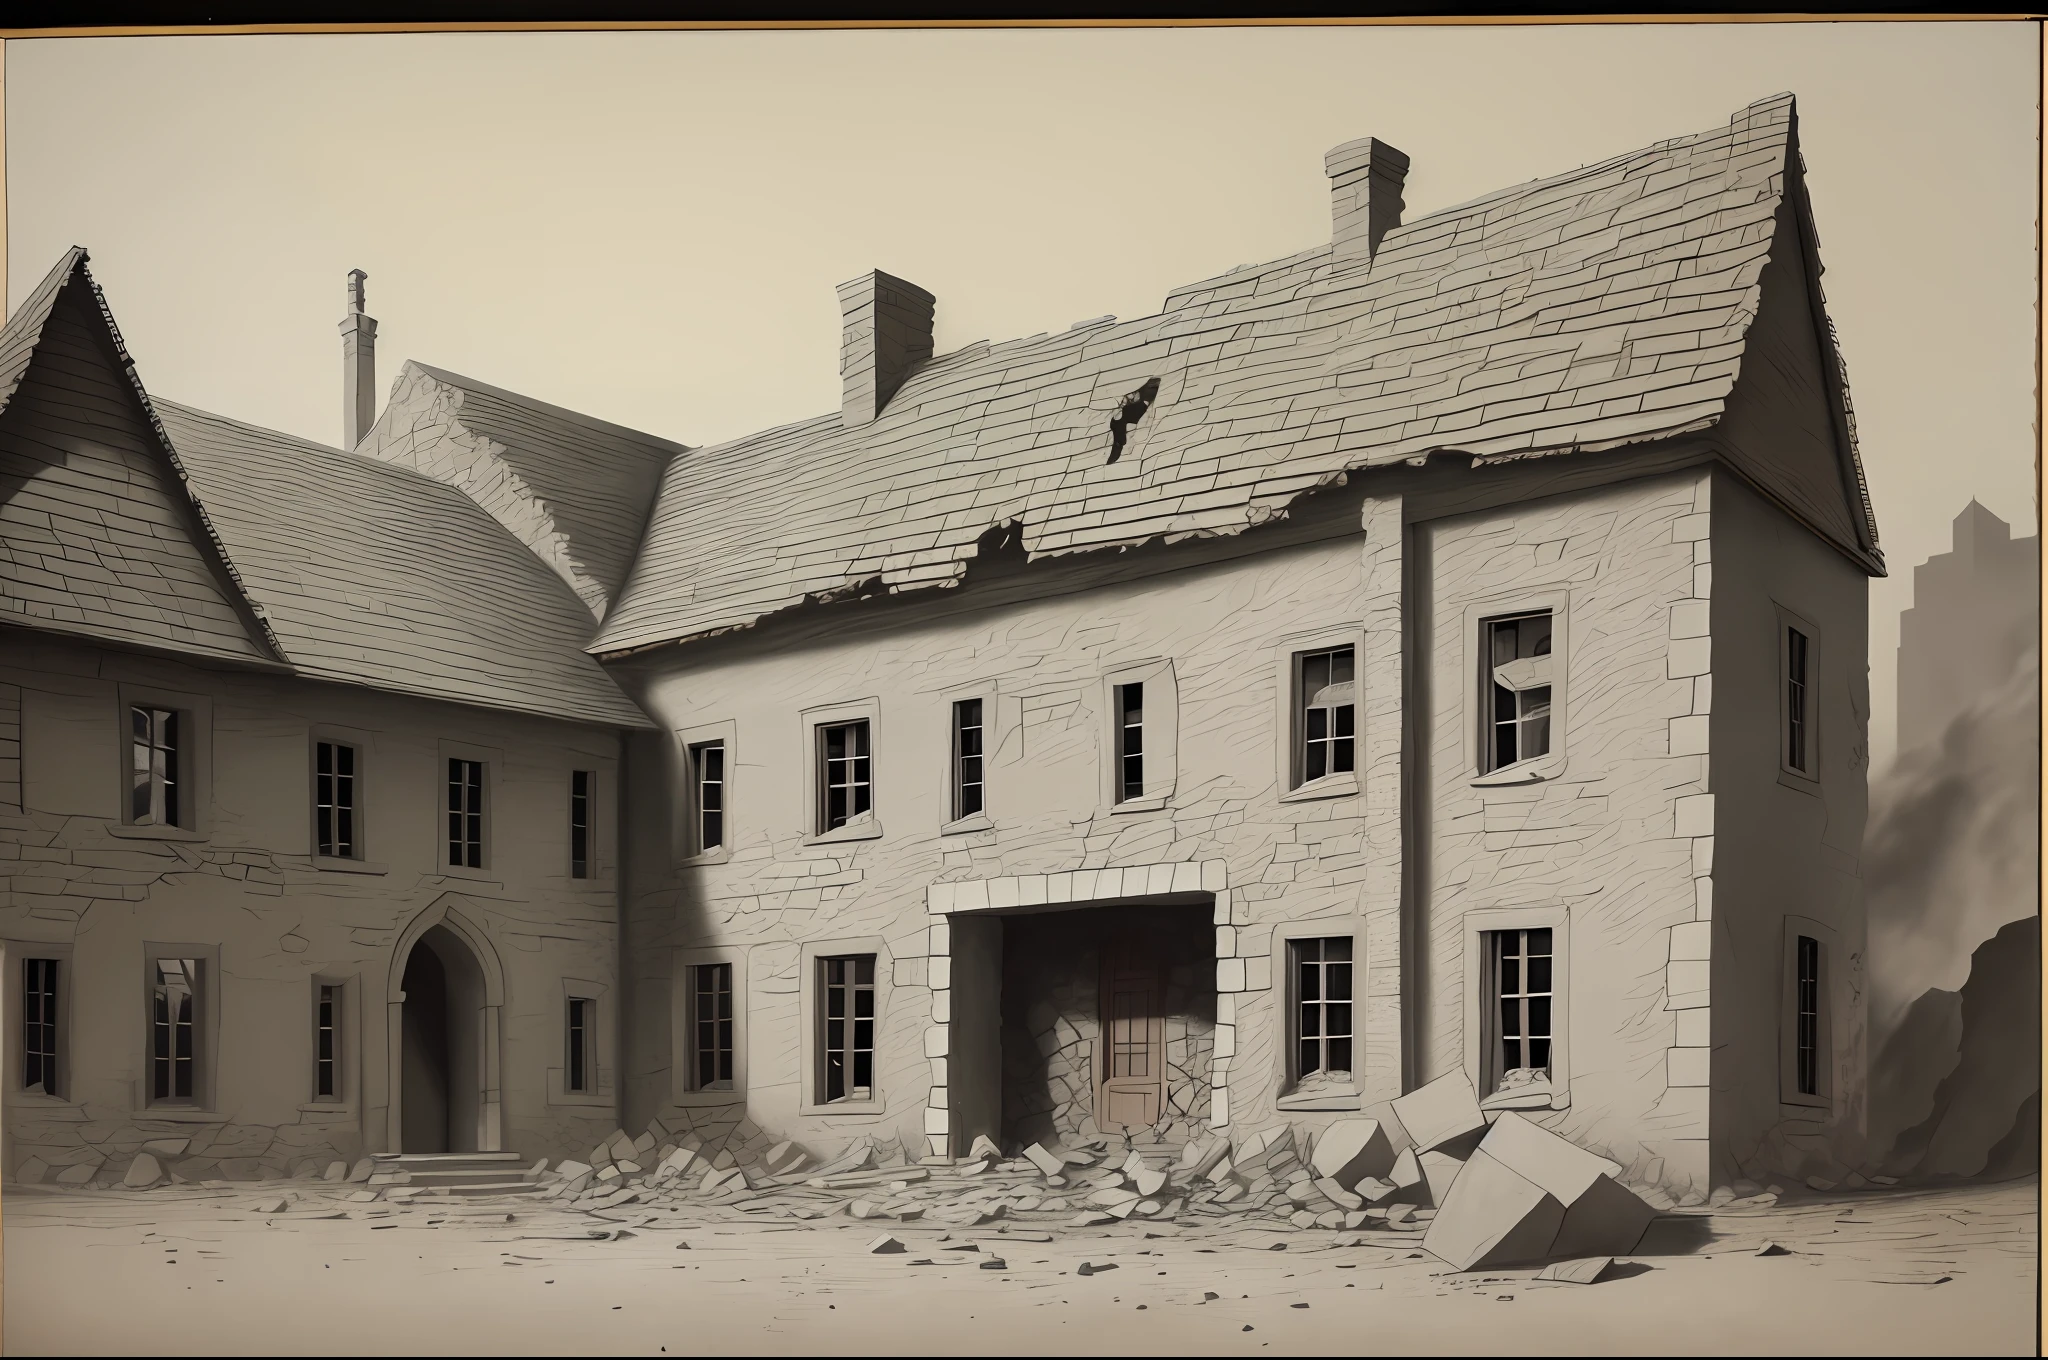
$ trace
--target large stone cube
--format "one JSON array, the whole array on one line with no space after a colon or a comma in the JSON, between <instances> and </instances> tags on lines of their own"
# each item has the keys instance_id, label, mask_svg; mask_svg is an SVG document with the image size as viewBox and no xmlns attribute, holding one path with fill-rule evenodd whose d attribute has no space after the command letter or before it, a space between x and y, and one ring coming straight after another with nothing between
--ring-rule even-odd
<instances>
[{"instance_id":1,"label":"large stone cube","mask_svg":"<svg viewBox=\"0 0 2048 1360\"><path fill-rule=\"evenodd\" d=\"M1513 1111L1501 1113L1481 1144L1482 1151L1541 1188L1565 1207L1565 1215L1551 1253L1558 1256L1625 1255L1637 1247L1657 1212L1616 1180L1622 1169L1618 1164L1581 1148Z\"/></svg>"},{"instance_id":2,"label":"large stone cube","mask_svg":"<svg viewBox=\"0 0 2048 1360\"><path fill-rule=\"evenodd\" d=\"M1541 1261L1549 1256L1564 1219L1565 1207L1545 1190L1480 1149L1467 1160L1425 1234L1422 1246L1460 1272Z\"/></svg>"},{"instance_id":3,"label":"large stone cube","mask_svg":"<svg viewBox=\"0 0 2048 1360\"><path fill-rule=\"evenodd\" d=\"M1418 1154L1450 1145L1485 1132L1487 1125L1473 1086L1463 1072L1456 1072L1431 1082L1391 1102L1393 1110Z\"/></svg>"}]
</instances>

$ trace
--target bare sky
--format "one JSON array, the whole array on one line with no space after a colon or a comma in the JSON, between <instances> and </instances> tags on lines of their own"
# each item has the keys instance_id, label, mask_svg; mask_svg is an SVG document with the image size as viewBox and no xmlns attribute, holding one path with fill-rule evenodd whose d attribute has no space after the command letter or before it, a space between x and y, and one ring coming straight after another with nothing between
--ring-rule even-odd
<instances>
[{"instance_id":1,"label":"bare sky","mask_svg":"<svg viewBox=\"0 0 2048 1360\"><path fill-rule=\"evenodd\" d=\"M1873 749L1882 762L1892 747L1896 613L1910 601L1911 565L1947 547L1949 522L1971 497L2032 533L2039 34L2031 24L1814 23L1668 26L220 37L8 41L5 48L8 305L17 303L70 244L85 244L150 391L306 437L338 441L344 273L363 267L380 330L380 384L410 357L691 444L716 441L837 408L838 321L833 284L877 266L936 293L939 350L1156 310L1171 287L1328 240L1327 147L1369 134L1409 153L1408 217L1718 123L1754 98L1796 93L1832 313L1843 338L1881 535L1894 577L1873 587Z\"/></svg>"}]
</instances>

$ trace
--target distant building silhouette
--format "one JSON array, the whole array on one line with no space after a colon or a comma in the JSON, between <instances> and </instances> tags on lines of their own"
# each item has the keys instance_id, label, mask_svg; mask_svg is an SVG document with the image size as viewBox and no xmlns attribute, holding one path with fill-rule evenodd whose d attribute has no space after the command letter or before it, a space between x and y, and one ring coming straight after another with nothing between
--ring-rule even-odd
<instances>
[{"instance_id":1,"label":"distant building silhouette","mask_svg":"<svg viewBox=\"0 0 2048 1360\"><path fill-rule=\"evenodd\" d=\"M2012 538L2009 526L1973 499L1953 522L1953 550L1931 558L1914 569L1914 604L1901 614L1898 656L1897 739L1900 752L1939 739L1952 720L2008 675L2028 646L2038 641L2040 537Z\"/></svg>"}]
</instances>

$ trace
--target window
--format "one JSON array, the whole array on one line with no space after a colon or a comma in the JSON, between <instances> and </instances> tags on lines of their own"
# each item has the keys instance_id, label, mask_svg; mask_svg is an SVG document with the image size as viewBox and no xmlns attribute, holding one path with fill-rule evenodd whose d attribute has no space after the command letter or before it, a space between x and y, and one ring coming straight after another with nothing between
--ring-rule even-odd
<instances>
[{"instance_id":1,"label":"window","mask_svg":"<svg viewBox=\"0 0 2048 1360\"><path fill-rule=\"evenodd\" d=\"M876 955L865 954L821 958L820 962L822 990L824 994L821 1093L823 1102L872 1099L873 1089L874 988Z\"/></svg>"},{"instance_id":2,"label":"window","mask_svg":"<svg viewBox=\"0 0 2048 1360\"><path fill-rule=\"evenodd\" d=\"M153 963L152 1026L150 1056L150 1096L152 1103L196 1104L200 963L196 958L158 958Z\"/></svg>"},{"instance_id":3,"label":"window","mask_svg":"<svg viewBox=\"0 0 2048 1360\"><path fill-rule=\"evenodd\" d=\"M323 856L341 858L359 858L357 829L358 749L350 744L319 740L315 750L315 812L317 853Z\"/></svg>"},{"instance_id":4,"label":"window","mask_svg":"<svg viewBox=\"0 0 2048 1360\"><path fill-rule=\"evenodd\" d=\"M129 821L136 825L177 827L184 825L180 763L180 716L177 711L136 704L130 707L132 770Z\"/></svg>"},{"instance_id":5,"label":"window","mask_svg":"<svg viewBox=\"0 0 2048 1360\"><path fill-rule=\"evenodd\" d=\"M703 854L723 846L725 842L726 788L726 744L721 741L697 743L689 748L689 761L694 790L695 837L690 848L692 853Z\"/></svg>"},{"instance_id":6,"label":"window","mask_svg":"<svg viewBox=\"0 0 2048 1360\"><path fill-rule=\"evenodd\" d=\"M1353 938L1345 936L1297 939L1289 942L1295 1021L1293 1079L1297 1082L1318 1074L1334 1079L1348 1079L1353 1069L1352 967Z\"/></svg>"},{"instance_id":7,"label":"window","mask_svg":"<svg viewBox=\"0 0 2048 1360\"><path fill-rule=\"evenodd\" d=\"M593 772L578 770L572 772L570 804L571 876L578 879L590 878L591 819Z\"/></svg>"},{"instance_id":8,"label":"window","mask_svg":"<svg viewBox=\"0 0 2048 1360\"><path fill-rule=\"evenodd\" d=\"M1355 648L1346 646L1299 655L1296 680L1298 749L1295 782L1297 786L1355 770Z\"/></svg>"},{"instance_id":9,"label":"window","mask_svg":"<svg viewBox=\"0 0 2048 1360\"><path fill-rule=\"evenodd\" d=\"M952 820L959 820L981 813L984 807L984 765L985 737L983 700L976 698L956 701L952 706L953 720L953 779Z\"/></svg>"},{"instance_id":10,"label":"window","mask_svg":"<svg viewBox=\"0 0 2048 1360\"><path fill-rule=\"evenodd\" d=\"M1116 724L1115 759L1116 801L1123 802L1141 798L1145 795L1144 766L1144 686L1141 682L1114 685Z\"/></svg>"},{"instance_id":11,"label":"window","mask_svg":"<svg viewBox=\"0 0 2048 1360\"><path fill-rule=\"evenodd\" d=\"M451 756L448 760L447 819L448 865L479 870L483 866L484 802L484 762Z\"/></svg>"},{"instance_id":12,"label":"window","mask_svg":"<svg viewBox=\"0 0 2048 1360\"><path fill-rule=\"evenodd\" d=\"M819 737L822 765L820 831L832 831L870 813L872 788L870 767L869 724L866 720L820 726Z\"/></svg>"},{"instance_id":13,"label":"window","mask_svg":"<svg viewBox=\"0 0 2048 1360\"><path fill-rule=\"evenodd\" d=\"M1491 772L1548 754L1551 748L1553 614L1550 609L1483 621L1482 639L1487 670L1484 685L1486 718L1483 772Z\"/></svg>"},{"instance_id":14,"label":"window","mask_svg":"<svg viewBox=\"0 0 2048 1360\"><path fill-rule=\"evenodd\" d=\"M341 1056L342 988L339 984L320 983L316 985L315 1026L315 1054L314 1093L316 1100L339 1100L341 1093Z\"/></svg>"},{"instance_id":15,"label":"window","mask_svg":"<svg viewBox=\"0 0 2048 1360\"><path fill-rule=\"evenodd\" d=\"M691 965L692 1052L689 1085L694 1091L729 1091L734 1089L734 1014L731 963L710 963Z\"/></svg>"},{"instance_id":16,"label":"window","mask_svg":"<svg viewBox=\"0 0 2048 1360\"><path fill-rule=\"evenodd\" d=\"M570 997L567 1001L565 1067L564 1085L568 1092L587 1093L591 1090L592 1057L594 1041L595 1004L590 998Z\"/></svg>"},{"instance_id":17,"label":"window","mask_svg":"<svg viewBox=\"0 0 2048 1360\"><path fill-rule=\"evenodd\" d=\"M28 1090L38 1090L54 1098L61 1094L59 1070L59 989L60 961L52 958L25 958L23 964L22 1086Z\"/></svg>"},{"instance_id":18,"label":"window","mask_svg":"<svg viewBox=\"0 0 2048 1360\"><path fill-rule=\"evenodd\" d=\"M1547 928L1494 930L1486 933L1488 1013L1491 1031L1485 1057L1482 1096L1505 1093L1520 1087L1550 1082L1552 1074L1553 932Z\"/></svg>"},{"instance_id":19,"label":"window","mask_svg":"<svg viewBox=\"0 0 2048 1360\"><path fill-rule=\"evenodd\" d=\"M1820 1058L1820 945L1812 936L1796 936L1795 1023L1796 1090L1802 1095L1815 1096L1820 1094L1819 1076Z\"/></svg>"},{"instance_id":20,"label":"window","mask_svg":"<svg viewBox=\"0 0 2048 1360\"><path fill-rule=\"evenodd\" d=\"M1788 620L1781 610L1781 732L1780 747L1782 771L1807 781L1817 778L1816 717L1812 684L1816 649L1812 630L1806 625Z\"/></svg>"}]
</instances>

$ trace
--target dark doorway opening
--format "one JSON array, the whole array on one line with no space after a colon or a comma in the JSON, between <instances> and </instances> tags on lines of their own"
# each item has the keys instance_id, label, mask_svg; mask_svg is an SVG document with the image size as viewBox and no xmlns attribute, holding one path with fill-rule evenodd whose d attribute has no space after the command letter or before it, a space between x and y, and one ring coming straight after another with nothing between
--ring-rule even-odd
<instances>
[{"instance_id":1,"label":"dark doorway opening","mask_svg":"<svg viewBox=\"0 0 2048 1360\"><path fill-rule=\"evenodd\" d=\"M485 998L482 972L467 944L443 926L433 926L422 935L408 954L402 978L401 1121L403 1153L472 1153L479 1149L479 1118L481 1113L482 1037L481 1013Z\"/></svg>"}]
</instances>

